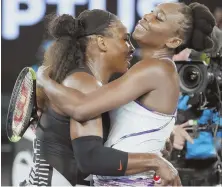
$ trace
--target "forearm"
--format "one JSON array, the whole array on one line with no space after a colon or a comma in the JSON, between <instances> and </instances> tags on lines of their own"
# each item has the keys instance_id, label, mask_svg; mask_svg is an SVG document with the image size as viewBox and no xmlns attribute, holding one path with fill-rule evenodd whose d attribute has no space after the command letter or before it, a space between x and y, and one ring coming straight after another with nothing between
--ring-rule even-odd
<instances>
[{"instance_id":1,"label":"forearm","mask_svg":"<svg viewBox=\"0 0 222 187\"><path fill-rule=\"evenodd\" d=\"M159 167L159 156L155 155L157 154L147 153L128 153L128 165L126 170L125 175L130 175L139 173L152 170L156 171Z\"/></svg>"},{"instance_id":2,"label":"forearm","mask_svg":"<svg viewBox=\"0 0 222 187\"><path fill-rule=\"evenodd\" d=\"M79 121L82 119L81 115L82 114L78 112L78 107L77 107L80 102L84 97L84 94L78 91L64 86L60 84L59 84L51 79L47 79L49 80L46 80L44 86L44 90L50 101L55 105L63 112L67 115L76 120Z\"/></svg>"},{"instance_id":3,"label":"forearm","mask_svg":"<svg viewBox=\"0 0 222 187\"><path fill-rule=\"evenodd\" d=\"M146 154L142 153L140 154L132 153L128 153L111 148L103 146L101 138L96 136L89 136L87 137L82 137L72 140L73 149L76 160L77 160L78 166L83 173L87 173L91 174L107 176L119 176L130 175L150 170L157 170L159 167L159 157L154 154Z\"/></svg>"}]
</instances>

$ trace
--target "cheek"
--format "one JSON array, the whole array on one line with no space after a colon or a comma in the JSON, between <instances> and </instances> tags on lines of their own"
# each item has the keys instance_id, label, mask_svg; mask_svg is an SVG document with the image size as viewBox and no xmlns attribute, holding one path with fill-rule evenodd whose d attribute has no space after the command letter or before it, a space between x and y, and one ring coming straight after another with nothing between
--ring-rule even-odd
<instances>
[{"instance_id":1,"label":"cheek","mask_svg":"<svg viewBox=\"0 0 222 187\"><path fill-rule=\"evenodd\" d=\"M153 35L157 35L161 38L163 38L167 36L169 32L168 25L167 27L163 25L152 25L151 30L153 34Z\"/></svg>"},{"instance_id":2,"label":"cheek","mask_svg":"<svg viewBox=\"0 0 222 187\"><path fill-rule=\"evenodd\" d=\"M123 43L119 42L121 43L116 43L114 47L115 54L117 58L126 58L126 56L128 52L128 48L126 44L124 43Z\"/></svg>"},{"instance_id":3,"label":"cheek","mask_svg":"<svg viewBox=\"0 0 222 187\"><path fill-rule=\"evenodd\" d=\"M117 72L121 72L121 73L126 71L128 66L128 64L126 58L128 54L128 46L124 42L122 43L116 43L114 46L113 51L113 55L111 57L113 60L113 67Z\"/></svg>"},{"instance_id":4,"label":"cheek","mask_svg":"<svg viewBox=\"0 0 222 187\"><path fill-rule=\"evenodd\" d=\"M167 41L172 35L172 30L168 27L170 26L165 26L161 25L163 26L158 25L157 27L156 25L152 27L150 32L148 32L146 37L148 40L149 41L154 44L158 44L158 45L162 43L162 44L167 42Z\"/></svg>"},{"instance_id":5,"label":"cheek","mask_svg":"<svg viewBox=\"0 0 222 187\"><path fill-rule=\"evenodd\" d=\"M158 22L152 23L150 24L151 30L155 31L156 34L162 34L159 36L166 37L171 37L173 32L174 34L178 27L177 19L173 19L176 21L173 22L169 20L164 22Z\"/></svg>"}]
</instances>

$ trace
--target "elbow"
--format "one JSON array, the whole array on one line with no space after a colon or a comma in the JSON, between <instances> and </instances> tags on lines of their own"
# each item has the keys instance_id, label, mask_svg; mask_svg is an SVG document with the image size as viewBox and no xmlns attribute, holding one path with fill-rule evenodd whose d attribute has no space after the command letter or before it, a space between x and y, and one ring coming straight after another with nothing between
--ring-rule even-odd
<instances>
[{"instance_id":1,"label":"elbow","mask_svg":"<svg viewBox=\"0 0 222 187\"><path fill-rule=\"evenodd\" d=\"M78 168L82 173L87 174L93 174L94 172L92 168L94 168L92 165L93 161L89 159L87 161L85 157L84 160L80 158L77 162Z\"/></svg>"},{"instance_id":2,"label":"elbow","mask_svg":"<svg viewBox=\"0 0 222 187\"><path fill-rule=\"evenodd\" d=\"M84 122L88 120L87 118L87 114L85 110L84 111L83 107L79 106L80 107L74 107L76 108L72 110L72 115L69 117L71 117L75 120L79 122Z\"/></svg>"}]
</instances>

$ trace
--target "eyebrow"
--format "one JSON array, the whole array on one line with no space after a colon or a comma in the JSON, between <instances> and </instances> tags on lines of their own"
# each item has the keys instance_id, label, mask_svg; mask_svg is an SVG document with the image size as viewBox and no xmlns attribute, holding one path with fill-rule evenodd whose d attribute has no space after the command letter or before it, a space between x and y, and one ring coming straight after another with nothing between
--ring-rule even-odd
<instances>
[{"instance_id":1,"label":"eyebrow","mask_svg":"<svg viewBox=\"0 0 222 187\"><path fill-rule=\"evenodd\" d=\"M167 18L166 14L162 9L158 8L156 8L156 10L164 14L165 18Z\"/></svg>"},{"instance_id":2,"label":"eyebrow","mask_svg":"<svg viewBox=\"0 0 222 187\"><path fill-rule=\"evenodd\" d=\"M128 33L125 35L130 38L132 36L130 35L132 34Z\"/></svg>"},{"instance_id":3,"label":"eyebrow","mask_svg":"<svg viewBox=\"0 0 222 187\"><path fill-rule=\"evenodd\" d=\"M130 33L126 33L122 36L125 38L126 37L130 39L131 35Z\"/></svg>"}]
</instances>

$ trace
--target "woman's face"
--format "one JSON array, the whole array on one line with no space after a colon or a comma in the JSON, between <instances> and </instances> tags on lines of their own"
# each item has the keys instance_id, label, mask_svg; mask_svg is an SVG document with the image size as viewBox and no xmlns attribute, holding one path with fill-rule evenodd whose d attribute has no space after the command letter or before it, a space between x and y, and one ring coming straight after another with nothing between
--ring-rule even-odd
<instances>
[{"instance_id":1,"label":"woman's face","mask_svg":"<svg viewBox=\"0 0 222 187\"><path fill-rule=\"evenodd\" d=\"M162 48L170 41L171 42L182 42L177 33L180 28L180 22L184 19L184 15L179 11L182 7L180 3L164 3L159 5L150 13L149 14L145 14L141 20L139 20L138 24L137 24L133 33L133 37L139 44L148 45L151 47Z\"/></svg>"},{"instance_id":2,"label":"woman's face","mask_svg":"<svg viewBox=\"0 0 222 187\"><path fill-rule=\"evenodd\" d=\"M128 69L130 65L130 62L133 56L132 55L135 49L134 48L132 44L131 44L129 32L128 34L126 27L120 22L116 22L111 29L112 35L114 36L110 37L107 37L106 40L107 47L106 56L109 70L110 70L114 73L125 73Z\"/></svg>"}]
</instances>

